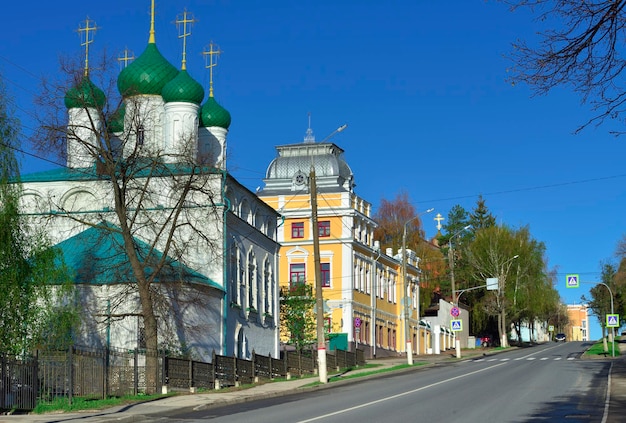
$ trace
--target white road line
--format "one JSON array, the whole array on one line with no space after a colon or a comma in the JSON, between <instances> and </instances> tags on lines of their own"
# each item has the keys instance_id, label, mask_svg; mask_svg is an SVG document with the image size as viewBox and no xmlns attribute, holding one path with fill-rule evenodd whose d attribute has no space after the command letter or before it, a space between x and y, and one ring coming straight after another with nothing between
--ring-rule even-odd
<instances>
[{"instance_id":1,"label":"white road line","mask_svg":"<svg viewBox=\"0 0 626 423\"><path fill-rule=\"evenodd\" d=\"M492 366L444 380L419 388L373 401L330 413L297 422L298 423L306 423L325 419L329 417L338 415L362 408L377 404L392 399L398 398L424 390L439 385L454 381L498 367L503 365L506 363L500 363Z\"/></svg>"}]
</instances>

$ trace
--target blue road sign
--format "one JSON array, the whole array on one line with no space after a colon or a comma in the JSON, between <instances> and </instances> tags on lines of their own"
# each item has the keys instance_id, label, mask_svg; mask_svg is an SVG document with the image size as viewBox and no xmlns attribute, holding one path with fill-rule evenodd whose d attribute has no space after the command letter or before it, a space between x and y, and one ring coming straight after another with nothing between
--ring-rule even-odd
<instances>
[{"instance_id":1,"label":"blue road sign","mask_svg":"<svg viewBox=\"0 0 626 423\"><path fill-rule=\"evenodd\" d=\"M454 332L458 331L462 331L462 320L458 319L459 320L451 320L451 330Z\"/></svg>"},{"instance_id":2,"label":"blue road sign","mask_svg":"<svg viewBox=\"0 0 626 423\"><path fill-rule=\"evenodd\" d=\"M567 274L566 277L566 287L569 288L578 288L580 283L578 274Z\"/></svg>"},{"instance_id":3,"label":"blue road sign","mask_svg":"<svg viewBox=\"0 0 626 423\"><path fill-rule=\"evenodd\" d=\"M609 327L616 328L614 327L619 327L619 315L617 314L607 314L606 317L606 326Z\"/></svg>"}]
</instances>

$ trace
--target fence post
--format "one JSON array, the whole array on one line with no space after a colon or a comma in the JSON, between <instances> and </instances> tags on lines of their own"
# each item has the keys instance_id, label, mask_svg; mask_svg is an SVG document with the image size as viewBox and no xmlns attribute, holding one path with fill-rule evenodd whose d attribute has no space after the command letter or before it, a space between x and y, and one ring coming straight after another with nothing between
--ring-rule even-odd
<instances>
[{"instance_id":1,"label":"fence post","mask_svg":"<svg viewBox=\"0 0 626 423\"><path fill-rule=\"evenodd\" d=\"M258 379L256 375L256 354L254 348L251 355L251 368L252 366L251 372L251 376L253 383L257 383L258 381Z\"/></svg>"},{"instance_id":2,"label":"fence post","mask_svg":"<svg viewBox=\"0 0 626 423\"><path fill-rule=\"evenodd\" d=\"M68 372L69 376L68 399L68 403L71 407L72 404L73 398L74 371L73 370L73 349L74 349L73 345L70 345L68 351L68 355L69 367Z\"/></svg>"},{"instance_id":3,"label":"fence post","mask_svg":"<svg viewBox=\"0 0 626 423\"><path fill-rule=\"evenodd\" d=\"M291 379L291 376L289 372L288 363L288 351L284 350L283 351L283 360L284 374L286 379L289 380Z\"/></svg>"},{"instance_id":4,"label":"fence post","mask_svg":"<svg viewBox=\"0 0 626 423\"><path fill-rule=\"evenodd\" d=\"M212 352L212 372L211 376L213 384L215 390L219 390L220 388L218 380L216 378L216 354L214 349Z\"/></svg>"},{"instance_id":5,"label":"fence post","mask_svg":"<svg viewBox=\"0 0 626 423\"><path fill-rule=\"evenodd\" d=\"M38 363L39 359L39 353L38 355L39 350L36 350L35 353L34 362L33 387L33 394L34 396L33 401L33 405L36 406L37 404L37 400L39 397L39 392L40 388L39 383L39 367Z\"/></svg>"},{"instance_id":6,"label":"fence post","mask_svg":"<svg viewBox=\"0 0 626 423\"><path fill-rule=\"evenodd\" d=\"M161 386L161 390L162 394L167 394L168 392L168 386L167 386L169 378L168 377L168 361L164 348L162 351L162 363Z\"/></svg>"},{"instance_id":7,"label":"fence post","mask_svg":"<svg viewBox=\"0 0 626 423\"><path fill-rule=\"evenodd\" d=\"M110 360L110 351L109 346L105 347L104 366L104 376L103 399L107 398L109 394L109 382Z\"/></svg>"},{"instance_id":8,"label":"fence post","mask_svg":"<svg viewBox=\"0 0 626 423\"><path fill-rule=\"evenodd\" d=\"M193 382L193 361L190 357L188 360L188 369L189 385L189 389L190 393L195 393L195 390Z\"/></svg>"},{"instance_id":9,"label":"fence post","mask_svg":"<svg viewBox=\"0 0 626 423\"><path fill-rule=\"evenodd\" d=\"M237 357L235 356L232 357L233 367L233 371L234 375L235 385L237 387L241 385L241 382L238 376L239 376L239 374L237 364Z\"/></svg>"},{"instance_id":10,"label":"fence post","mask_svg":"<svg viewBox=\"0 0 626 423\"><path fill-rule=\"evenodd\" d=\"M133 351L133 373L134 383L133 385L134 395L138 395L139 386L138 365L138 351L136 347Z\"/></svg>"},{"instance_id":11,"label":"fence post","mask_svg":"<svg viewBox=\"0 0 626 423\"><path fill-rule=\"evenodd\" d=\"M8 379L6 373L6 366L7 368L6 358L4 354L0 354L0 381L2 384L2 388L0 391L0 408L4 409L9 407L5 403L6 394L4 394L9 392L7 385L7 381Z\"/></svg>"}]
</instances>

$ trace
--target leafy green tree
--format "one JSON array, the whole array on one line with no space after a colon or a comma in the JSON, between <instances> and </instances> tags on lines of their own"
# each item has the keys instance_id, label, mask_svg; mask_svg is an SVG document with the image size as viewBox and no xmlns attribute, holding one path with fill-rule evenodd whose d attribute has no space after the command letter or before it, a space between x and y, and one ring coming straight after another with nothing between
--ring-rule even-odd
<instances>
[{"instance_id":1,"label":"leafy green tree","mask_svg":"<svg viewBox=\"0 0 626 423\"><path fill-rule=\"evenodd\" d=\"M0 85L0 288L3 292L0 296L0 348L5 352L16 354L27 353L37 347L62 347L71 342L72 329L78 321L73 302L67 301L71 296L71 286L63 265L58 263L56 251L50 248L44 237L39 233L38 228L29 227L19 208L21 189L19 181L19 167L14 152L19 146L18 122L12 117L4 87Z\"/></svg>"},{"instance_id":2,"label":"leafy green tree","mask_svg":"<svg viewBox=\"0 0 626 423\"><path fill-rule=\"evenodd\" d=\"M442 255L446 258L447 280L443 282L441 288L443 294L452 296L451 287L452 266L454 266L454 270L456 290L458 290L462 287L467 287L462 283L467 280L467 263L463 251L466 245L470 242L473 235L471 230L465 230L469 225L470 214L460 205L455 205L449 212L447 218L442 226L444 232L437 239L440 246ZM452 250L449 248L452 244ZM454 263L450 262L454 259Z\"/></svg>"},{"instance_id":3,"label":"leafy green tree","mask_svg":"<svg viewBox=\"0 0 626 423\"><path fill-rule=\"evenodd\" d=\"M314 312L315 300L313 293L313 287L304 283L295 283L288 287L281 288L280 299L280 319L281 323L280 330L282 339L286 339L299 351L309 346L314 345L317 339L316 328L316 316Z\"/></svg>"},{"instance_id":4,"label":"leafy green tree","mask_svg":"<svg viewBox=\"0 0 626 423\"><path fill-rule=\"evenodd\" d=\"M606 320L605 316L611 312L611 298L608 286L615 295L616 289L616 279L618 271L613 263L609 262L604 262L601 266L601 282L607 285L598 284L590 289L590 299L583 295L582 300L587 303L589 308L594 316L597 318L601 325L602 331L602 337L605 338L607 334ZM613 304L615 310L615 298ZM605 345L605 350L609 349Z\"/></svg>"},{"instance_id":5,"label":"leafy green tree","mask_svg":"<svg viewBox=\"0 0 626 423\"><path fill-rule=\"evenodd\" d=\"M482 301L482 306L488 315L498 318L498 331L502 346L506 346L508 341L507 335L509 324L514 321L519 329L523 321L530 323L543 312L541 308L532 304L534 297L545 295L553 290L550 279L546 270L545 246L532 238L527 227L516 230L506 226L501 225L484 228L476 232L474 240L467 250L468 259L476 281L484 284L487 278L498 278L498 289L487 293Z\"/></svg>"},{"instance_id":6,"label":"leafy green tree","mask_svg":"<svg viewBox=\"0 0 626 423\"><path fill-rule=\"evenodd\" d=\"M491 227L496 225L496 219L487 208L484 198L480 195L478 199L475 207L470 215L469 223L475 231L483 228Z\"/></svg>"}]
</instances>

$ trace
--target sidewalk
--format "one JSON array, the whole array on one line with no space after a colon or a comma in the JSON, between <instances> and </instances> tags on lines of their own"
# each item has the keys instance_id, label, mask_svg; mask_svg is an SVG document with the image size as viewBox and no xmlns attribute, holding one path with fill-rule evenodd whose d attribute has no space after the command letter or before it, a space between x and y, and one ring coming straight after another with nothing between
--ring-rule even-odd
<instances>
[{"instance_id":1,"label":"sidewalk","mask_svg":"<svg viewBox=\"0 0 626 423\"><path fill-rule=\"evenodd\" d=\"M76 421L88 423L121 422L132 422L149 421L149 416L172 409L191 408L202 409L217 405L225 405L287 395L307 389L321 389L343 383L350 383L350 379L334 381L330 384L304 387L318 381L317 377L297 378L286 381L263 383L247 389L214 391L200 394L184 394L152 401L109 408L104 410L40 415L28 415L0 416L0 423L10 423L14 422L35 423L71 422ZM624 421L623 417L626 413L626 343L620 345L621 356L613 361L611 376L611 394L610 409L612 418L607 419L607 423ZM405 357L396 357L371 360L367 360L367 364L379 364L374 368L361 368L349 371L343 375L331 375L328 379L339 379L343 376L375 371L393 367L407 362ZM426 355L414 356L414 363L426 363L421 368L428 367L439 363L457 360L452 350L439 355ZM486 354L485 350L477 349L475 350L463 350L461 360ZM397 371L416 371L414 367ZM376 377L376 375L362 377Z\"/></svg>"},{"instance_id":2,"label":"sidewalk","mask_svg":"<svg viewBox=\"0 0 626 423\"><path fill-rule=\"evenodd\" d=\"M323 385L304 387L313 384L318 381L318 377L307 377L305 378L296 378L286 381L263 383L246 389L213 391L199 394L183 394L156 400L115 407L97 411L84 411L72 413L62 413L38 415L24 415L0 416L0 423L22 422L27 423L43 423L80 421L81 423L130 422L147 421L149 415L158 414L162 411L181 408L207 408L217 405L225 405L287 395L306 389L324 389L327 385ZM343 374L329 375L329 379L333 379L332 386L343 383L349 383L351 379L341 380L343 376L382 370L407 363L406 357L395 357L371 360L367 360L367 364L377 364L377 367L360 368L352 370ZM432 355L414 356L414 363L425 363L423 368L444 361L456 360L451 351L438 355ZM472 356L481 355L483 351L470 352ZM397 371L416 371L414 367ZM376 375L370 375L362 377L376 377ZM469 358L465 354L462 359Z\"/></svg>"}]
</instances>

